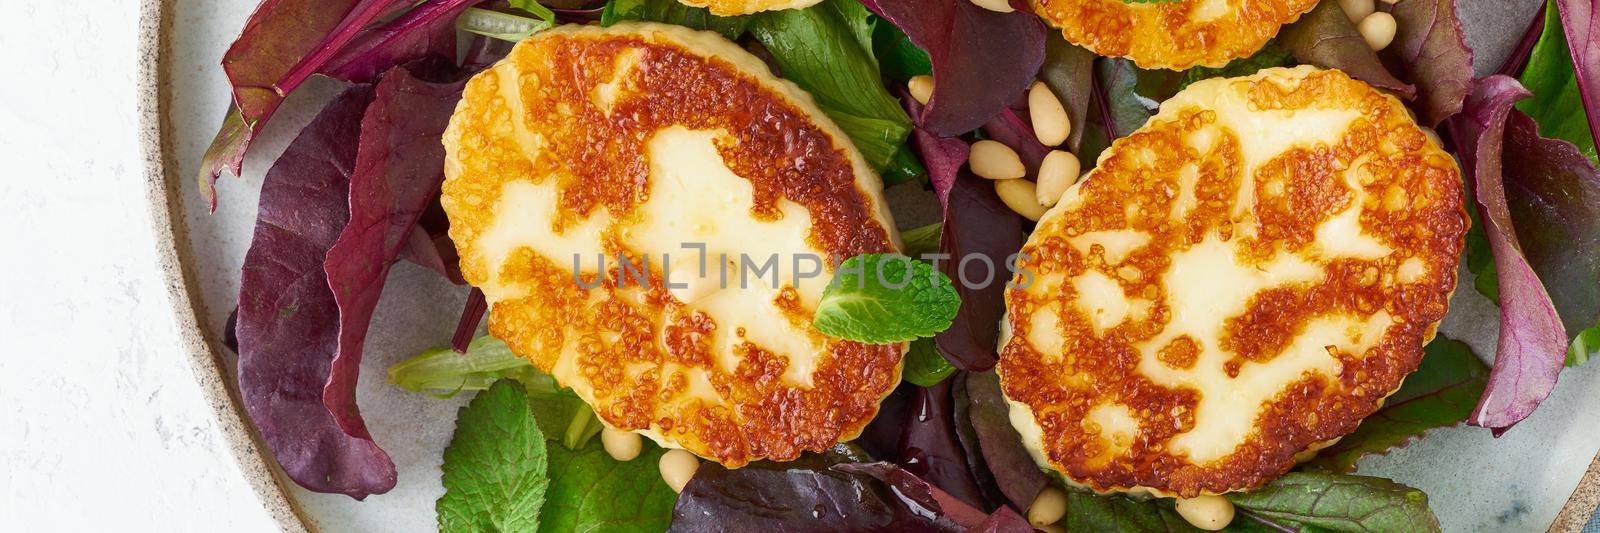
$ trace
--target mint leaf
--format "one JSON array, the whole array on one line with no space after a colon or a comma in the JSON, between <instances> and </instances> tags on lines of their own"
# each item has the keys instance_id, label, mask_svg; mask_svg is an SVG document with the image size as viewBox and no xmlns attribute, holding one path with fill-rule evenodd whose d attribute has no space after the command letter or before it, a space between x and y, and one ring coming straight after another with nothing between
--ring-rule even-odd
<instances>
[{"instance_id":1,"label":"mint leaf","mask_svg":"<svg viewBox=\"0 0 1600 533\"><path fill-rule=\"evenodd\" d=\"M908 341L921 337L929 337L949 327L960 305L959 297L949 279L926 263L896 254L864 254L848 259L836 270L833 282L824 292L815 314L813 325L823 333L836 338L875 344L883 344Z\"/></svg>"},{"instance_id":2,"label":"mint leaf","mask_svg":"<svg viewBox=\"0 0 1600 533\"><path fill-rule=\"evenodd\" d=\"M648 442L639 457L627 462L614 461L604 450L598 441L592 441L575 452L554 446L549 449L550 483L545 505L541 512L539 530L546 532L657 532L665 530L670 522L677 495L662 481L657 465L664 451Z\"/></svg>"},{"instance_id":3,"label":"mint leaf","mask_svg":"<svg viewBox=\"0 0 1600 533\"><path fill-rule=\"evenodd\" d=\"M922 338L911 341L905 360L905 364L903 372L903 380L922 387L931 387L941 382L957 369L938 352L931 338Z\"/></svg>"},{"instance_id":4,"label":"mint leaf","mask_svg":"<svg viewBox=\"0 0 1600 533\"><path fill-rule=\"evenodd\" d=\"M440 530L445 532L468 531L530 531L540 526L540 510L551 482L547 474L546 444L521 387L510 381L499 381L486 390L478 393L470 403L459 411L456 432L444 453L443 482L446 491L436 504Z\"/></svg>"},{"instance_id":5,"label":"mint leaf","mask_svg":"<svg viewBox=\"0 0 1600 533\"><path fill-rule=\"evenodd\" d=\"M1425 347L1425 354L1418 369L1406 379L1402 387L1387 399L1383 407L1363 421L1356 431L1346 436L1336 444L1322 451L1308 464L1336 472L1350 472L1360 458L1406 444L1429 429L1455 425L1465 421L1477 403L1486 385L1488 369L1465 343L1440 336Z\"/></svg>"},{"instance_id":6,"label":"mint leaf","mask_svg":"<svg viewBox=\"0 0 1600 533\"><path fill-rule=\"evenodd\" d=\"M1262 520L1277 523L1287 522L1337 531L1440 531L1439 523L1428 506L1428 498L1423 492L1385 479L1372 477L1300 472L1292 472L1253 492L1228 494L1227 498L1237 506ZM1235 518L1235 524L1243 521L1245 517Z\"/></svg>"}]
</instances>

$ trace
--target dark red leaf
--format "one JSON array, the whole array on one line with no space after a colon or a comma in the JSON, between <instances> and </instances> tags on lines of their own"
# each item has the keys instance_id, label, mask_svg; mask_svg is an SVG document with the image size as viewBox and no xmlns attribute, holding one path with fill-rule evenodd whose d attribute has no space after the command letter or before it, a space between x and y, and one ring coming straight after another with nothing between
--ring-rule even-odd
<instances>
[{"instance_id":1,"label":"dark red leaf","mask_svg":"<svg viewBox=\"0 0 1600 533\"><path fill-rule=\"evenodd\" d=\"M998 376L993 372L966 374L966 389L970 404L968 411L971 423L977 435L984 462L1005 495L1016 508L1026 510L1048 481L1022 443L1020 435L1010 423L1009 407L1002 394Z\"/></svg>"},{"instance_id":2,"label":"dark red leaf","mask_svg":"<svg viewBox=\"0 0 1600 533\"><path fill-rule=\"evenodd\" d=\"M263 184L254 236L244 261L238 311L239 379L242 402L270 451L292 480L313 491L345 494L358 499L393 489L397 473L388 455L366 436L353 436L342 430L322 401L339 339L338 307L323 267L325 258L348 221L348 184L356 162L361 120L374 91L359 86L340 95L305 128L269 170Z\"/></svg>"},{"instance_id":3,"label":"dark red leaf","mask_svg":"<svg viewBox=\"0 0 1600 533\"><path fill-rule=\"evenodd\" d=\"M951 380L946 379L933 387L926 388L905 383L892 395L898 397L892 411L884 410L869 425L863 436L873 436L872 442L862 442L863 446L877 459L891 462L952 494L970 506L987 507L986 500L972 475L965 451L956 433Z\"/></svg>"},{"instance_id":4,"label":"dark red leaf","mask_svg":"<svg viewBox=\"0 0 1600 533\"><path fill-rule=\"evenodd\" d=\"M452 23L463 11L482 0L430 0L382 26L363 32L338 51L320 71L325 74L346 81L369 82L393 66L418 58L431 57L447 58L453 61L456 56L457 33Z\"/></svg>"},{"instance_id":5,"label":"dark red leaf","mask_svg":"<svg viewBox=\"0 0 1600 533\"><path fill-rule=\"evenodd\" d=\"M1398 23L1398 31L1392 44L1381 54L1392 72L1416 87L1417 94L1414 106L1425 125L1434 126L1462 110L1463 101L1473 88L1472 50L1465 44L1461 24L1456 12L1455 0L1402 0L1390 11Z\"/></svg>"},{"instance_id":6,"label":"dark red leaf","mask_svg":"<svg viewBox=\"0 0 1600 533\"><path fill-rule=\"evenodd\" d=\"M1011 256L1020 250L1024 240L1021 217L1001 202L990 181L961 171L950 192L940 240L940 252L950 258L937 265L954 283L962 302L951 327L933 337L939 352L954 365L966 371L981 372L992 368L997 361L998 325L1004 313L1004 289L1010 277L1008 267ZM983 283L986 274L992 274L987 283Z\"/></svg>"},{"instance_id":7,"label":"dark red leaf","mask_svg":"<svg viewBox=\"0 0 1600 533\"><path fill-rule=\"evenodd\" d=\"M1501 311L1500 331L1495 362L1485 391L1468 423L1492 429L1497 436L1528 416L1553 388L1565 360L1567 337L1550 297L1524 255L1508 205L1503 169L1507 169L1504 149L1507 145L1508 123L1515 102L1531 95L1512 78L1496 75L1478 81L1465 106L1465 111L1451 122L1452 133L1461 148L1462 162L1474 180L1479 213L1493 253L1498 276Z\"/></svg>"},{"instance_id":8,"label":"dark red leaf","mask_svg":"<svg viewBox=\"0 0 1600 533\"><path fill-rule=\"evenodd\" d=\"M1376 87L1387 89L1408 100L1416 97L1416 88L1394 77L1365 41L1338 2L1323 2L1296 22L1283 28L1278 37L1278 42L1299 62L1325 68L1342 70L1353 77Z\"/></svg>"},{"instance_id":9,"label":"dark red leaf","mask_svg":"<svg viewBox=\"0 0 1600 533\"><path fill-rule=\"evenodd\" d=\"M1026 6L1011 13L1000 13L980 7L967 0L864 0L863 5L905 32L911 41L928 53L932 66L935 88L927 108L915 117L919 125L940 136L950 137L972 131L1016 100L1032 84L1044 58L1045 28Z\"/></svg>"},{"instance_id":10,"label":"dark red leaf","mask_svg":"<svg viewBox=\"0 0 1600 533\"><path fill-rule=\"evenodd\" d=\"M357 159L349 184L349 221L326 256L325 271L338 305L339 341L322 399L344 430L352 436L369 438L354 398L365 335L392 264L407 244L420 216L438 194L443 175L444 148L439 140L458 102L466 80L434 83L420 79L401 66L387 72L375 88L375 96L362 121ZM435 63L415 67L434 77L451 67Z\"/></svg>"}]
</instances>

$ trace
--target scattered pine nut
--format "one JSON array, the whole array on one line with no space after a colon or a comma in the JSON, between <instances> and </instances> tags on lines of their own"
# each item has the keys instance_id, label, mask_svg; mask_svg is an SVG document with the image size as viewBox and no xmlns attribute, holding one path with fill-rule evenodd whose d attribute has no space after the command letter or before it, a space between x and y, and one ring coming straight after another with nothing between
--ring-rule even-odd
<instances>
[{"instance_id":1,"label":"scattered pine nut","mask_svg":"<svg viewBox=\"0 0 1600 533\"><path fill-rule=\"evenodd\" d=\"M974 4L988 10L1003 13L1009 13L1015 10L1007 0L971 0Z\"/></svg>"},{"instance_id":2,"label":"scattered pine nut","mask_svg":"<svg viewBox=\"0 0 1600 533\"><path fill-rule=\"evenodd\" d=\"M1197 528L1209 531L1218 531L1228 526L1234 518L1235 512L1234 505L1222 496L1212 495L1204 495L1194 498L1180 498L1176 500L1175 507L1180 516Z\"/></svg>"},{"instance_id":3,"label":"scattered pine nut","mask_svg":"<svg viewBox=\"0 0 1600 533\"><path fill-rule=\"evenodd\" d=\"M1071 131L1070 117L1060 101L1047 85L1041 82L1035 82L1029 90L1028 101L1030 118L1034 132L1040 143L1046 146L1059 146L1067 140Z\"/></svg>"},{"instance_id":4,"label":"scattered pine nut","mask_svg":"<svg viewBox=\"0 0 1600 533\"><path fill-rule=\"evenodd\" d=\"M679 449L672 449L662 455L659 461L659 468L664 481L676 492L680 493L696 472L699 466L699 459L690 452Z\"/></svg>"},{"instance_id":5,"label":"scattered pine nut","mask_svg":"<svg viewBox=\"0 0 1600 533\"><path fill-rule=\"evenodd\" d=\"M642 447L642 441L640 436L634 432L624 431L605 426L601 433L601 440L605 451L615 460L625 462L632 460L640 454Z\"/></svg>"},{"instance_id":6,"label":"scattered pine nut","mask_svg":"<svg viewBox=\"0 0 1600 533\"><path fill-rule=\"evenodd\" d=\"M1036 186L1032 181L1020 179L995 180L996 193L1009 208L1028 219L1034 221L1039 220L1047 210L1044 206L1037 201Z\"/></svg>"},{"instance_id":7,"label":"scattered pine nut","mask_svg":"<svg viewBox=\"0 0 1600 533\"><path fill-rule=\"evenodd\" d=\"M1040 165L1036 186L1037 201L1043 206L1048 207L1054 206L1066 191L1079 180L1080 162L1074 154L1060 150L1053 150L1043 158Z\"/></svg>"},{"instance_id":8,"label":"scattered pine nut","mask_svg":"<svg viewBox=\"0 0 1600 533\"><path fill-rule=\"evenodd\" d=\"M927 104L934 90L934 81L932 77L928 75L919 75L911 78L908 82L908 89L913 98L920 103Z\"/></svg>"},{"instance_id":9,"label":"scattered pine nut","mask_svg":"<svg viewBox=\"0 0 1600 533\"><path fill-rule=\"evenodd\" d=\"M1366 17L1376 11L1375 8L1374 0L1339 0L1339 4L1352 23L1358 23Z\"/></svg>"},{"instance_id":10,"label":"scattered pine nut","mask_svg":"<svg viewBox=\"0 0 1600 533\"><path fill-rule=\"evenodd\" d=\"M1030 524L1036 527L1048 526L1056 523L1066 516L1067 498L1063 491L1051 486L1047 486L1037 494L1027 511L1027 518Z\"/></svg>"},{"instance_id":11,"label":"scattered pine nut","mask_svg":"<svg viewBox=\"0 0 1600 533\"><path fill-rule=\"evenodd\" d=\"M980 140L972 145L968 161L972 171L982 177L995 180L1007 180L1021 178L1026 175L1026 168L1022 162L1019 155L1007 145L993 140Z\"/></svg>"},{"instance_id":12,"label":"scattered pine nut","mask_svg":"<svg viewBox=\"0 0 1600 533\"><path fill-rule=\"evenodd\" d=\"M1371 49L1375 51L1383 50L1393 42L1397 31L1397 22L1390 13L1380 12L1375 12L1362 19L1357 25L1357 29Z\"/></svg>"}]
</instances>

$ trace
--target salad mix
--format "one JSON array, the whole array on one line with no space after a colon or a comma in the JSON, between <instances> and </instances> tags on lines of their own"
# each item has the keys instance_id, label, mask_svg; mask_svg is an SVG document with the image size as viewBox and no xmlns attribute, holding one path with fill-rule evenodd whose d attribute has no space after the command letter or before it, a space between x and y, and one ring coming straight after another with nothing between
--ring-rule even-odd
<instances>
[{"instance_id":1,"label":"salad mix","mask_svg":"<svg viewBox=\"0 0 1600 533\"><path fill-rule=\"evenodd\" d=\"M221 173L238 174L249 145L290 93L314 75L349 83L299 134L265 174L252 244L245 259L235 323L241 398L268 448L291 479L310 490L364 497L389 491L398 483L396 467L364 424L354 391L369 323L385 288L391 265L404 259L435 271L472 293L450 346L424 352L388 369L393 384L422 394L475 394L459 414L443 467L444 496L436 503L441 530L556 531L948 530L1023 531L1053 523L1074 530L1191 530L1173 500L1087 493L1040 469L1011 424L995 371L1005 284L976 288L953 283L955 264L903 263L875 253L850 259L869 268L903 264L911 285L889 288L869 279L831 285L816 311L815 328L833 337L871 343L909 342L903 380L859 439L785 463L761 461L736 470L705 462L681 488L664 483L656 465L671 453L646 443L629 462L613 459L591 407L491 336L474 337L486 309L483 294L464 285L439 199L446 153L439 141L470 77L506 55L513 43L558 25L645 20L713 31L757 53L778 74L806 90L888 184L913 182L937 192L943 222L904 231L905 254L983 255L999 265L1021 248L1031 223L968 164L975 141L1001 143L1033 175L1059 147L1088 170L1111 143L1141 127L1164 99L1197 81L1301 64L1339 70L1402 99L1421 125L1433 128L1463 167L1474 220L1464 257L1478 291L1500 306L1499 342L1491 360L1442 335L1426 346L1420 368L1358 429L1259 490L1225 495L1237 513L1229 530L1415 531L1439 528L1423 493L1387 480L1351 474L1360 458L1407 444L1430 429L1466 422L1502 434L1530 415L1551 392L1563 368L1582 364L1600 350L1600 191L1595 140L1600 127L1600 0L1552 0L1533 21L1503 20L1527 30L1509 59L1493 74L1476 78L1454 0L1386 0L1376 6L1393 20L1391 41L1375 47L1369 24L1342 1L1324 0L1250 57L1180 71L1147 69L1070 44L1020 0L985 7L971 0L825 0L809 7L729 17L666 0L263 0L223 59L234 101L203 161L199 182L212 210ZM1058 101L1073 127L1056 139L1039 139L1029 108ZM1046 500L1060 515L1029 524ZM1053 99L1029 95L1037 80Z\"/></svg>"}]
</instances>

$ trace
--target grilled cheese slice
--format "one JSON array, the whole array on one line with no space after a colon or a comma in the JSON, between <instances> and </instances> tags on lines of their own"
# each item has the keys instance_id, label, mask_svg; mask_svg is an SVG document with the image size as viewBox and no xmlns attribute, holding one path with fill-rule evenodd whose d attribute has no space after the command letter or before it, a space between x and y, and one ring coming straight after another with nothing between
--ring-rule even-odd
<instances>
[{"instance_id":1,"label":"grilled cheese slice","mask_svg":"<svg viewBox=\"0 0 1600 533\"><path fill-rule=\"evenodd\" d=\"M1023 268L1035 277L1031 285L1008 290L998 367L1014 424L1040 463L1091 489L1187 497L1252 489L1289 470L1300 455L1351 432L1411 373L1445 313L1468 223L1457 164L1396 100L1336 70L1267 69L1249 77L1200 81L1167 101L1145 127L1113 144L1094 169L1045 216L1024 248Z\"/></svg>"},{"instance_id":2,"label":"grilled cheese slice","mask_svg":"<svg viewBox=\"0 0 1600 533\"><path fill-rule=\"evenodd\" d=\"M661 24L625 23L606 28L565 25L519 43L506 59L472 79L444 137L447 156L443 201L466 280L482 290L490 304L489 331L586 400L605 423L731 466L761 459L787 460L856 437L898 381L903 345L873 346L827 338L810 325L835 260L865 253L894 251L899 240L882 197L882 184L846 137L799 88L774 76L760 60L716 34Z\"/></svg>"},{"instance_id":3,"label":"grilled cheese slice","mask_svg":"<svg viewBox=\"0 0 1600 533\"><path fill-rule=\"evenodd\" d=\"M1168 2L1132 2L1121 0L1030 0L1035 12L1061 30L1066 40L1104 56L1129 58L1142 68L1186 69L1196 66L1221 67L1233 59L1252 55L1277 34L1283 25L1293 22L1317 5L1318 0L1180 0Z\"/></svg>"},{"instance_id":4,"label":"grilled cheese slice","mask_svg":"<svg viewBox=\"0 0 1600 533\"><path fill-rule=\"evenodd\" d=\"M705 7L713 14L719 16L735 16L752 14L767 11L774 11L792 9L803 9L818 4L822 0L677 0L682 4L694 7Z\"/></svg>"}]
</instances>

